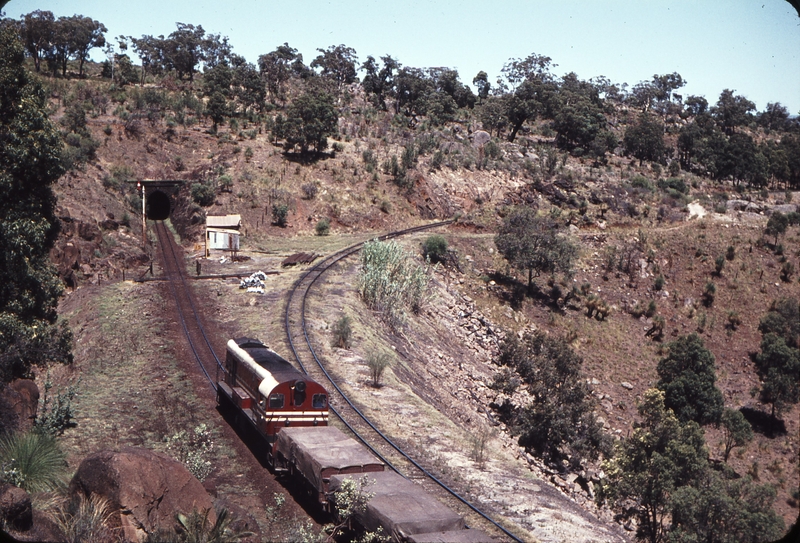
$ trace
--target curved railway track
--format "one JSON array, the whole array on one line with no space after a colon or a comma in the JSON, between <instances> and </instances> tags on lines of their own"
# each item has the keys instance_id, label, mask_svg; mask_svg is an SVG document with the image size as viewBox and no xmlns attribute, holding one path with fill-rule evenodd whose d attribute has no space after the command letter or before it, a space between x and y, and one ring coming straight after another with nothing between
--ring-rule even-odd
<instances>
[{"instance_id":1,"label":"curved railway track","mask_svg":"<svg viewBox=\"0 0 800 543\"><path fill-rule=\"evenodd\" d=\"M312 376L320 383L330 383L329 394L331 398L329 408L354 434L360 441L384 461L390 468L404 476L408 476L410 470L417 472L437 485L452 497L466 506L514 541L521 543L521 540L442 481L411 456L388 436L381 432L369 418L363 414L332 377L313 347L306 326L306 307L309 294L319 279L336 264L359 251L365 242L361 242L350 246L325 258L302 274L292 287L288 294L284 318L285 331L290 348L298 364L303 372ZM377 239L384 240L439 227L454 221L443 221L436 223L415 227L387 234ZM299 320L292 320L292 315L299 316ZM336 390L336 395L332 395L332 390Z\"/></svg>"},{"instance_id":2,"label":"curved railway track","mask_svg":"<svg viewBox=\"0 0 800 543\"><path fill-rule=\"evenodd\" d=\"M306 328L306 305L309 294L322 275L336 264L359 251L365 242L359 242L327 257L303 273L288 293L284 319L285 329L290 348L301 370L321 383L330 383L329 393L331 397L329 408L353 433L364 444L392 469L406 477L413 472L432 481L450 495L487 521L512 540L521 543L522 541L438 478L376 427L341 389L316 354ZM180 323L196 361L213 390L216 391L216 380L210 375L223 367L204 328L188 282L183 258L173 236L162 221L155 221L155 227L165 275L177 307ZM433 229L454 222L443 221L385 234L377 239L384 240ZM292 320L293 314L300 320Z\"/></svg>"}]
</instances>

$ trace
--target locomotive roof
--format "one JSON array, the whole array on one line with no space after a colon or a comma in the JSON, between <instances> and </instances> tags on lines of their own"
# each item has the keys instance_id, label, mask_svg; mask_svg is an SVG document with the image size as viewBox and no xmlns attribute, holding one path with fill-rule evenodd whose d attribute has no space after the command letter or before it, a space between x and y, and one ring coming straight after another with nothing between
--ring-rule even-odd
<instances>
[{"instance_id":1,"label":"locomotive roof","mask_svg":"<svg viewBox=\"0 0 800 543\"><path fill-rule=\"evenodd\" d=\"M301 380L307 381L312 380L298 370L274 351L270 349L262 342L256 339L243 337L230 340L227 348L232 352L244 363L252 366L254 371L264 380L258 390L266 396L276 386L280 383L288 381Z\"/></svg>"}]
</instances>

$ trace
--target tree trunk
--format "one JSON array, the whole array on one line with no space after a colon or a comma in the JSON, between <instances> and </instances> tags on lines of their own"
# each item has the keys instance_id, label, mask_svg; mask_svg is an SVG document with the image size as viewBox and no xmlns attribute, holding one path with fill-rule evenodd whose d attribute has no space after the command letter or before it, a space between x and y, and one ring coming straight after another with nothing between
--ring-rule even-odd
<instances>
[{"instance_id":1,"label":"tree trunk","mask_svg":"<svg viewBox=\"0 0 800 543\"><path fill-rule=\"evenodd\" d=\"M508 140L509 142L513 142L519 129L521 128L525 121L524 120L515 124L510 135L509 136Z\"/></svg>"}]
</instances>

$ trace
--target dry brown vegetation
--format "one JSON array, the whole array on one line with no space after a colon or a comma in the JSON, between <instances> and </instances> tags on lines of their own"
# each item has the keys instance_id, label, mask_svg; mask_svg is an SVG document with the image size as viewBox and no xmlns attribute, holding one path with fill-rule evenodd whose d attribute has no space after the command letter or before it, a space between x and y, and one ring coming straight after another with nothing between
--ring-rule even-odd
<instances>
[{"instance_id":1,"label":"dry brown vegetation","mask_svg":"<svg viewBox=\"0 0 800 543\"><path fill-rule=\"evenodd\" d=\"M562 154L552 176L541 173L553 140L533 133L501 146L505 159L497 167L430 170L426 156L410 174L415 183L409 192L394 186L387 175L367 172L362 152L372 149L379 164L397 152L410 135L381 113L370 123L353 114L340 118L340 152L308 163L289 159L253 124L209 135L207 123L166 132L163 123L142 124L133 135L110 111L88 120L89 130L98 141L97 160L63 177L58 187L61 216L96 227L109 217L131 216L131 227L105 228L80 257L77 285L61 306L76 336L76 363L57 376L62 384L80 380L77 426L64 436L71 466L98 447L134 444L158 448L169 431L198 421L211 422L220 442L207 488L268 524L263 508L280 488L264 474L216 412L207 385L185 359L177 326L165 320L168 297L154 285L121 282L124 267L128 279L147 270L140 251L135 212L108 178L126 167L129 179L231 180L217 191L214 204L202 210L188 201L171 219L191 258L200 257L202 214L240 213L244 221L243 252L254 260L236 265L204 260L203 273L279 269L280 258L299 251L326 253L383 232L457 214L460 220L442 233L457 256L458 267L440 267L435 274L433 301L399 333L391 334L357 298L353 262L331 273L311 304L313 335L317 346L353 394L388 429L441 473L527 537L553 541L570 537L577 525L590 536L619 537L608 511L597 510L581 491L562 493L581 506L552 510L538 494L557 493L545 466L527 460L488 408L498 395L488 387L498 368L492 364L499 335L537 328L566 338L584 359L584 370L609 433L623 438L632 431L639 399L657 381L656 366L669 340L696 331L716 358L718 384L728 407L746 408L758 425L754 441L734 451L728 463L739 473L777 487L775 507L789 526L798 513L800 407L794 405L781 416L781 429L769 428L768 409L750 394L759 383L751 356L760 346L758 323L774 299L800 296L798 279L781 280L782 257L797 264L800 230L792 226L782 239L784 257L762 241L765 215L739 212L713 213L727 188L684 174L691 191L685 199L630 186L633 175L658 178L651 168L615 154L603 168ZM493 235L507 205L529 204L573 226L571 233L582 253L571 277L539 278L535 295L525 295L525 277L512 271L495 249ZM251 333L285 353L281 321L285 292L300 270L286 270L269 280L265 296L244 295L233 281L213 280L197 284L197 297L205 302L220 351L228 336ZM397 355L378 389L369 386L368 352L391 348ZM331 348L331 327L344 311L354 319L351 349ZM455 125L435 133L444 143L472 152L467 133L476 126ZM722 433L715 427L704 428L712 459L722 459ZM289 205L288 227L272 225L270 211L275 200ZM604 319L591 318L584 302L591 293L610 310ZM785 193L747 194L764 205L785 203ZM705 217L690 217L686 205L689 199L704 206ZM330 219L330 236L315 236L315 227L320 219ZM55 119L64 113L57 96L70 90L64 82L54 96ZM718 275L714 261L731 247L735 250ZM403 241L408 250L418 255L422 237ZM712 304L702 298L708 282L717 286ZM78 231L60 242L60 249L81 239ZM660 318L664 335L647 333ZM365 104L356 96L349 110L356 111ZM286 518L304 513L292 507ZM574 285L580 296L567 298ZM644 315L653 301L656 313Z\"/></svg>"}]
</instances>

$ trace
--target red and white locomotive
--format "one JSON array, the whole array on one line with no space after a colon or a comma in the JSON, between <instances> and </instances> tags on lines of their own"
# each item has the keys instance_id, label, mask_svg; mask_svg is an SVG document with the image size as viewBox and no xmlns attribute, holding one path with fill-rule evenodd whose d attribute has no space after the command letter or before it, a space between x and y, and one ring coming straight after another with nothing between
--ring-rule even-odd
<instances>
[{"instance_id":1,"label":"red and white locomotive","mask_svg":"<svg viewBox=\"0 0 800 543\"><path fill-rule=\"evenodd\" d=\"M257 339L239 338L228 341L224 366L217 380L218 402L231 404L238 415L243 415L266 441L265 459L272 470L298 475L308 491L317 498L324 509L330 510L331 494L344 483L345 477L356 478L366 474L373 497L365 510L356 516L356 521L365 529L374 531L380 528L397 543L493 543L494 539L480 530L467 528L464 518L425 492L424 488L393 472L385 471L385 466L374 454L336 428L328 425L328 398L325 389Z\"/></svg>"},{"instance_id":2,"label":"red and white locomotive","mask_svg":"<svg viewBox=\"0 0 800 543\"><path fill-rule=\"evenodd\" d=\"M280 430L286 427L327 426L329 417L327 392L323 387L296 369L287 361L259 340L244 337L228 340L224 367L217 379L218 401L228 400L268 442L266 461L274 466L272 447Z\"/></svg>"}]
</instances>

